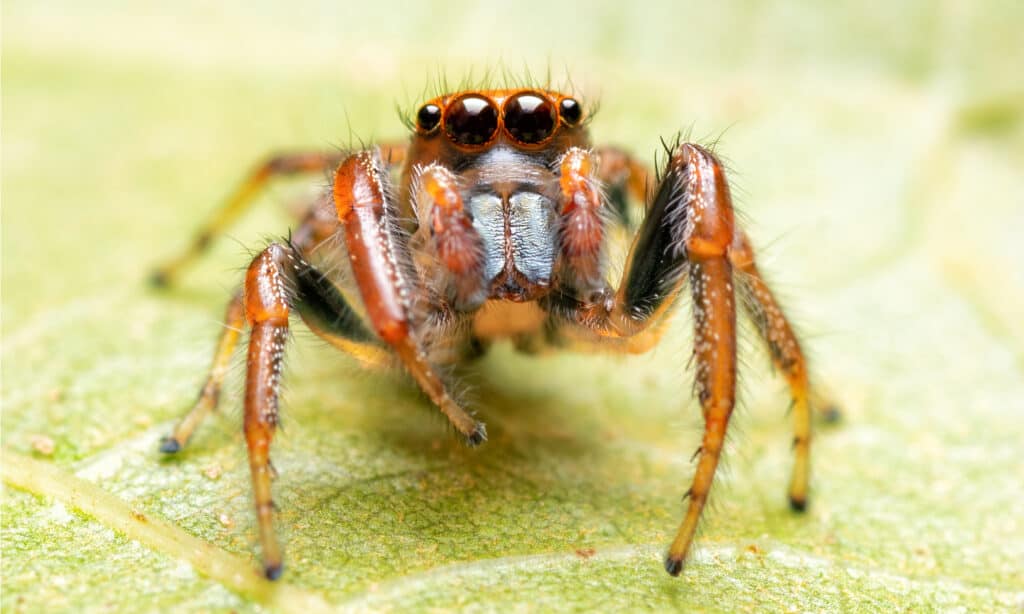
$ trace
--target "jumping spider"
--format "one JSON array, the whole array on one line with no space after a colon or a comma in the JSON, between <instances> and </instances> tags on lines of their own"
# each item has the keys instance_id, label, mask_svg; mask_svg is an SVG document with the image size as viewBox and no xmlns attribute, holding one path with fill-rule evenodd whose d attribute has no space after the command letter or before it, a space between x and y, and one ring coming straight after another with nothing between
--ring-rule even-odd
<instances>
[{"instance_id":1,"label":"jumping spider","mask_svg":"<svg viewBox=\"0 0 1024 614\"><path fill-rule=\"evenodd\" d=\"M282 572L282 552L274 531L269 448L278 420L278 389L290 314L294 310L314 333L342 351L370 361L395 356L471 447L486 441L486 430L452 397L440 367L476 356L492 339L514 337L533 345L643 352L656 345L688 280L694 318L695 389L703 410L705 428L687 510L663 565L672 576L681 572L713 480L736 395L736 297L766 343L774 365L788 381L793 399L795 465L787 494L793 510L803 511L807 502L811 416L807 367L797 338L756 266L750 243L735 221L723 165L705 147L683 142L667 147L668 158L658 177L621 149L591 146L584 107L574 97L544 88L464 90L436 97L417 109L408 143L377 146L352 153L297 153L271 157L253 172L182 256L159 270L153 280L165 285L246 207L268 180L278 176L333 171L333 188L315 201L288 239L268 245L249 265L243 286L231 299L209 376L195 405L160 446L163 453L177 453L216 405L226 369L243 327L250 329L244 409L244 424L266 578L277 579ZM616 230L636 231L619 285L613 289L607 281L607 248ZM633 227L630 206L644 207L643 222Z\"/></svg>"}]
</instances>

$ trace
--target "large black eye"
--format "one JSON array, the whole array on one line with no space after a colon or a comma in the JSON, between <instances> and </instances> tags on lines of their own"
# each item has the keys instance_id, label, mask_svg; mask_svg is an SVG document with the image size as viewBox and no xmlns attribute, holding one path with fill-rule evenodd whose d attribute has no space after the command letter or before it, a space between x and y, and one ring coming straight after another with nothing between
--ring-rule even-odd
<instances>
[{"instance_id":1,"label":"large black eye","mask_svg":"<svg viewBox=\"0 0 1024 614\"><path fill-rule=\"evenodd\" d=\"M572 126L578 124L582 117L582 110L580 104L574 98L563 98L560 102L559 106L562 119L567 125Z\"/></svg>"},{"instance_id":2,"label":"large black eye","mask_svg":"<svg viewBox=\"0 0 1024 614\"><path fill-rule=\"evenodd\" d=\"M473 94L467 94L448 104L445 111L444 120L445 131L449 138L456 143L464 145L481 145L491 140L496 132L498 124L498 112L494 105L487 99Z\"/></svg>"},{"instance_id":3,"label":"large black eye","mask_svg":"<svg viewBox=\"0 0 1024 614\"><path fill-rule=\"evenodd\" d=\"M557 118L554 106L548 99L537 93L528 92L515 95L505 102L503 111L505 128L511 137L518 142L526 144L535 144L543 142L553 133Z\"/></svg>"},{"instance_id":4,"label":"large black eye","mask_svg":"<svg viewBox=\"0 0 1024 614\"><path fill-rule=\"evenodd\" d=\"M420 108L417 114L417 128L424 133L430 133L437 127L441 119L441 110L437 105L431 104L426 104Z\"/></svg>"}]
</instances>

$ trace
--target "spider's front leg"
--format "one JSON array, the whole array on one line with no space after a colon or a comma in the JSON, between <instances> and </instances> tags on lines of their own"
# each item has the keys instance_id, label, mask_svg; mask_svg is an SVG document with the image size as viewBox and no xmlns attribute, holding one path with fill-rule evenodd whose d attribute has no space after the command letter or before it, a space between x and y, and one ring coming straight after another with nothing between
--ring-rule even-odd
<instances>
[{"instance_id":1,"label":"spider's front leg","mask_svg":"<svg viewBox=\"0 0 1024 614\"><path fill-rule=\"evenodd\" d=\"M415 274L406 238L398 228L397 212L385 169L378 153L364 150L347 158L336 170L333 190L334 200L354 277L371 324L378 337L391 347L420 386L471 446L487 440L485 426L473 419L449 394L435 367L428 362L420 334L423 316L416 304L426 295ZM446 177L439 175L436 194L448 210L439 219L439 230L444 233L452 220L464 215L454 202L446 202L453 192L443 185Z\"/></svg>"},{"instance_id":2,"label":"spider's front leg","mask_svg":"<svg viewBox=\"0 0 1024 614\"><path fill-rule=\"evenodd\" d=\"M618 338L629 351L641 351L656 343L667 309L674 304L687 279L691 280L695 334L694 339L695 386L706 422L696 472L688 492L689 506L664 563L669 574L676 575L681 571L712 484L735 401L736 363L736 317L732 264L727 256L734 237L733 210L722 167L710 152L690 143L676 147L628 257L623 279L614 297L598 303L581 302L570 317L608 338Z\"/></svg>"},{"instance_id":3,"label":"spider's front leg","mask_svg":"<svg viewBox=\"0 0 1024 614\"><path fill-rule=\"evenodd\" d=\"M376 358L377 363L382 352L380 341L367 329L328 277L304 259L300 247L292 243L285 245L273 243L254 259L248 268L243 291L234 298L228 313L240 310L250 329L244 407L244 430L248 450L265 576L276 580L282 572L282 552L273 527L273 504L271 494L272 469L268 452L278 423L278 394L291 311L295 310L314 333L329 343L363 360ZM162 445L164 452L175 452L184 444L195 425L194 419L211 386L219 390L218 362L230 352L238 333L233 331L230 340L222 340L213 371L197 406Z\"/></svg>"},{"instance_id":4,"label":"spider's front leg","mask_svg":"<svg viewBox=\"0 0 1024 614\"><path fill-rule=\"evenodd\" d=\"M729 189L720 163L707 150L685 143L675 150L644 225L632 250L623 283L619 288L613 320L628 327L667 308L682 284L684 266L691 282L693 302L695 383L705 422L705 430L700 448L697 468L688 494L689 506L665 560L666 570L673 575L680 573L690 548L715 475L735 401L736 365L736 315L732 270L728 255L734 232L734 219Z\"/></svg>"},{"instance_id":5,"label":"spider's front leg","mask_svg":"<svg viewBox=\"0 0 1024 614\"><path fill-rule=\"evenodd\" d=\"M729 249L729 259L732 265L738 299L744 313L755 326L770 355L773 365L786 379L792 395L794 465L787 496L795 511L803 511L807 504L810 467L811 415L816 406L825 421L834 422L839 419L840 413L835 404L810 386L807 364L799 339L771 289L757 268L754 251L743 229L735 227L733 242ZM653 174L623 151L612 147L596 150L601 163L598 175L607 186L613 209L625 220L629 219L627 206L621 200L627 193L635 204L646 203L646 188L653 187ZM644 349L657 340L657 330L638 337L629 346L630 350Z\"/></svg>"}]
</instances>

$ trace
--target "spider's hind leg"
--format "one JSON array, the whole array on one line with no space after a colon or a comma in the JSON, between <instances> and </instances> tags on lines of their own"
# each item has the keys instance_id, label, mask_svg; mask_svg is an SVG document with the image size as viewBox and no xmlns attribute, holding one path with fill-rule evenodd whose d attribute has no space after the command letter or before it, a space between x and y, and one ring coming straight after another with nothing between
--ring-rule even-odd
<instances>
[{"instance_id":1,"label":"spider's hind leg","mask_svg":"<svg viewBox=\"0 0 1024 614\"><path fill-rule=\"evenodd\" d=\"M300 151L270 155L256 165L200 229L186 249L157 268L150 276L150 282L157 287L165 287L173 284L178 275L204 253L216 237L222 234L247 210L256 202L257 198L272 180L277 178L331 171L346 155L340 152ZM405 159L406 145L401 143L381 144L382 154L389 164L399 164Z\"/></svg>"},{"instance_id":2,"label":"spider's hind leg","mask_svg":"<svg viewBox=\"0 0 1024 614\"><path fill-rule=\"evenodd\" d=\"M233 296L228 305L223 326L208 376L194 405L175 427L172 433L161 440L160 451L169 454L177 453L187 444L196 429L201 423L218 405L222 385L245 322L243 303L243 293L240 288Z\"/></svg>"},{"instance_id":3,"label":"spider's hind leg","mask_svg":"<svg viewBox=\"0 0 1024 614\"><path fill-rule=\"evenodd\" d=\"M337 225L336 218L325 216L325 203L333 212L333 203L320 201L314 204L303 221L295 230L289 243L290 252L296 254L295 261L301 264L295 274L297 289L304 300L298 302L300 314L313 331L336 347L369 364L383 364L389 361L378 344L367 341L368 333L355 314L338 292L321 274L303 260L330 237ZM185 446L201 423L217 408L223 383L245 324L244 291L240 287L229 302L209 373L196 401L170 434L161 440L160 451L170 454L178 452Z\"/></svg>"},{"instance_id":4,"label":"spider's hind leg","mask_svg":"<svg viewBox=\"0 0 1024 614\"><path fill-rule=\"evenodd\" d=\"M822 417L830 421L838 420L839 410L810 389L806 360L799 341L770 288L757 269L753 249L743 231L737 231L729 253L729 258L736 270L736 284L744 311L754 324L766 346L774 366L787 380L793 400L792 409L794 429L794 465L788 492L789 503L795 511L805 511L808 501L812 406L822 407Z\"/></svg>"},{"instance_id":5,"label":"spider's hind leg","mask_svg":"<svg viewBox=\"0 0 1024 614\"><path fill-rule=\"evenodd\" d=\"M341 160L339 154L316 152L299 152L294 153L271 155L254 168L200 229L186 249L178 255L157 268L152 274L150 280L153 285L161 287L171 285L179 274L206 251L217 236L221 234L243 213L251 206L270 181L275 178L300 174L326 171Z\"/></svg>"}]
</instances>

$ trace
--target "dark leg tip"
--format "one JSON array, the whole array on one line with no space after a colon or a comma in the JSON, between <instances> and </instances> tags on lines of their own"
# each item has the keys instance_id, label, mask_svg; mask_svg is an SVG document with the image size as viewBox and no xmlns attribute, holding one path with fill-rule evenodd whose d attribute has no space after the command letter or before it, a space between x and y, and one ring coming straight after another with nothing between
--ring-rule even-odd
<instances>
[{"instance_id":1,"label":"dark leg tip","mask_svg":"<svg viewBox=\"0 0 1024 614\"><path fill-rule=\"evenodd\" d=\"M160 452L168 454L174 454L181 450L182 446L178 440L171 436L168 436L161 439L159 448Z\"/></svg>"},{"instance_id":2,"label":"dark leg tip","mask_svg":"<svg viewBox=\"0 0 1024 614\"><path fill-rule=\"evenodd\" d=\"M835 424L840 422L843 417L842 411L836 405L830 405L822 409L821 415L824 422L830 424Z\"/></svg>"},{"instance_id":3,"label":"dark leg tip","mask_svg":"<svg viewBox=\"0 0 1024 614\"><path fill-rule=\"evenodd\" d=\"M167 288L170 284L170 278L166 271L160 270L155 270L149 277L149 282L152 287L159 288Z\"/></svg>"},{"instance_id":4,"label":"dark leg tip","mask_svg":"<svg viewBox=\"0 0 1024 614\"><path fill-rule=\"evenodd\" d=\"M790 506L793 511L802 513L806 511L807 506L807 502L806 498L800 498L790 497L789 500Z\"/></svg>"},{"instance_id":5,"label":"dark leg tip","mask_svg":"<svg viewBox=\"0 0 1024 614\"><path fill-rule=\"evenodd\" d=\"M264 570L264 574L267 579L273 581L278 580L281 576L283 572L283 565L284 564L280 563L265 565Z\"/></svg>"},{"instance_id":6,"label":"dark leg tip","mask_svg":"<svg viewBox=\"0 0 1024 614\"><path fill-rule=\"evenodd\" d=\"M682 559L675 559L670 555L665 558L664 566L669 575L676 577L680 575L684 565Z\"/></svg>"},{"instance_id":7,"label":"dark leg tip","mask_svg":"<svg viewBox=\"0 0 1024 614\"><path fill-rule=\"evenodd\" d=\"M482 423L477 423L477 424L472 433L467 438L467 444L471 447L475 447L481 444L487 440L486 426Z\"/></svg>"}]
</instances>

